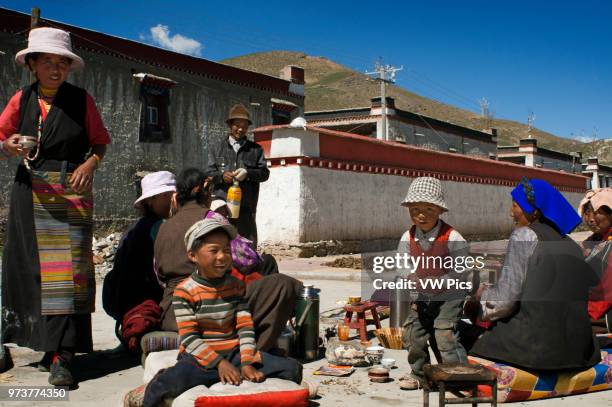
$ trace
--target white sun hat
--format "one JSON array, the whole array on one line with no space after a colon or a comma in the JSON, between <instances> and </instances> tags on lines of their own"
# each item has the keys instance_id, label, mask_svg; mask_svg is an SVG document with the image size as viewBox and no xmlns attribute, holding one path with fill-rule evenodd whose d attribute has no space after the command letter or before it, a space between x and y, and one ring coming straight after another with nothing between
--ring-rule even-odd
<instances>
[{"instance_id":1,"label":"white sun hat","mask_svg":"<svg viewBox=\"0 0 612 407\"><path fill-rule=\"evenodd\" d=\"M227 205L226 201L222 199L216 199L212 201L210 205L210 210L215 211L218 209Z\"/></svg>"},{"instance_id":2,"label":"white sun hat","mask_svg":"<svg viewBox=\"0 0 612 407\"><path fill-rule=\"evenodd\" d=\"M446 204L441 183L438 179L431 177L419 177L412 182L405 198L401 205L403 206L407 206L412 203L424 202L425 203L430 203L438 206L445 210L449 210Z\"/></svg>"},{"instance_id":3,"label":"white sun hat","mask_svg":"<svg viewBox=\"0 0 612 407\"><path fill-rule=\"evenodd\" d=\"M22 66L26 66L26 55L32 53L48 53L62 56L68 58L73 62L70 65L70 70L75 71L84 68L84 62L81 57L73 53L70 34L64 30L46 27L32 29L29 34L27 48L18 52L15 57L16 62Z\"/></svg>"},{"instance_id":4,"label":"white sun hat","mask_svg":"<svg viewBox=\"0 0 612 407\"><path fill-rule=\"evenodd\" d=\"M153 196L167 192L176 192L176 182L174 174L168 171L159 171L148 174L142 178L141 182L142 192L141 196L134 202L134 208L142 208L142 201Z\"/></svg>"}]
</instances>

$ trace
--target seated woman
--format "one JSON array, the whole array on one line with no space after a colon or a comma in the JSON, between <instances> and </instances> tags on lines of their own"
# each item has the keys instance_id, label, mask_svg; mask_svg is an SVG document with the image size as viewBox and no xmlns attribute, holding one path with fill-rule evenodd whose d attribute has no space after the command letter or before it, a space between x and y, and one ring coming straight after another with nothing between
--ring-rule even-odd
<instances>
[{"instance_id":1,"label":"seated woman","mask_svg":"<svg viewBox=\"0 0 612 407\"><path fill-rule=\"evenodd\" d=\"M176 214L161 226L155 242L155 259L158 266L158 275L166 285L160 305L162 309L162 319L161 328L165 331L178 331L172 303L172 297L175 287L194 272L194 268L187 258L183 241L176 236L183 236L192 225L206 216L209 211L207 204L209 199L206 177L200 169L190 168L182 171L177 180L177 193L176 198L178 209ZM303 287L301 282L288 276L276 273L254 281L245 278L247 285L246 297L252 314L256 332L258 349L268 351L275 347L280 333L293 314L297 298Z\"/></svg>"},{"instance_id":2,"label":"seated woman","mask_svg":"<svg viewBox=\"0 0 612 407\"><path fill-rule=\"evenodd\" d=\"M123 318L128 311L148 300L153 300L156 304L161 300L163 291L154 272L154 265L153 248L157 232L162 222L170 216L172 198L175 192L175 175L165 170L146 175L141 181L142 195L134 202L134 207L142 212L142 216L124 235L115 254L113 269L105 277L103 288L103 306L106 312L116 320L118 325L122 324Z\"/></svg>"},{"instance_id":3,"label":"seated woman","mask_svg":"<svg viewBox=\"0 0 612 407\"><path fill-rule=\"evenodd\" d=\"M586 256L586 261L600 277L600 283L591 290L588 303L588 310L590 318L595 321L607 317L607 329L602 327L594 326L594 329L607 330L609 333L612 326L612 283L612 263L611 259L612 251L612 188L604 188L588 192L580 204L579 210L583 217L584 221L594 234L587 238L583 244Z\"/></svg>"},{"instance_id":4,"label":"seated woman","mask_svg":"<svg viewBox=\"0 0 612 407\"><path fill-rule=\"evenodd\" d=\"M252 241L239 234L230 242L233 262L232 266L245 276L243 279L258 279L264 276L278 273L278 265L274 257L269 254L259 254L254 246ZM228 219L230 215L229 209L225 200L220 199L216 199L211 202L210 207L211 212L207 213L207 217L211 217L216 213Z\"/></svg>"},{"instance_id":5,"label":"seated woman","mask_svg":"<svg viewBox=\"0 0 612 407\"><path fill-rule=\"evenodd\" d=\"M493 286L481 285L479 291L482 319L495 322L477 341L471 349L471 354L523 368L541 370L583 369L598 363L600 359L600 351L591 330L586 304L590 287L597 282L596 276L584 261L579 246L566 235L580 223L580 217L562 195L546 181L536 179L530 180L525 178L511 193L513 199L511 215L517 228L511 234L506 257L499 281Z\"/></svg>"}]
</instances>

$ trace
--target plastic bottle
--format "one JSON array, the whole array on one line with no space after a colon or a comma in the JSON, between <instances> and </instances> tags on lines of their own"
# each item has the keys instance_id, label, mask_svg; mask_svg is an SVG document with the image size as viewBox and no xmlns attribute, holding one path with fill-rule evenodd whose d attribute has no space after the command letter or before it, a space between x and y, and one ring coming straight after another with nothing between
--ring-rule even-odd
<instances>
[{"instance_id":1,"label":"plastic bottle","mask_svg":"<svg viewBox=\"0 0 612 407\"><path fill-rule=\"evenodd\" d=\"M241 203L242 192L238 182L238 180L234 179L233 184L228 190L227 197L227 205L230 211L230 218L235 219L239 218L240 209Z\"/></svg>"}]
</instances>

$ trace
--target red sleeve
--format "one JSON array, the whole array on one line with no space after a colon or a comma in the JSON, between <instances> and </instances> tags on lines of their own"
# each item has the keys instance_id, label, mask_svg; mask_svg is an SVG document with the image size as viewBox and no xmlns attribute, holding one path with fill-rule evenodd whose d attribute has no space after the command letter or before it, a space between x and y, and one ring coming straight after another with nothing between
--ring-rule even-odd
<instances>
[{"instance_id":1,"label":"red sleeve","mask_svg":"<svg viewBox=\"0 0 612 407\"><path fill-rule=\"evenodd\" d=\"M0 118L0 140L5 140L14 134L18 132L18 128L20 119L20 100L22 91L20 89L9 101L3 112L1 113Z\"/></svg>"},{"instance_id":2,"label":"red sleeve","mask_svg":"<svg viewBox=\"0 0 612 407\"><path fill-rule=\"evenodd\" d=\"M253 272L246 275L240 272L237 268L233 267L232 268L230 274L234 277L241 281L243 281L247 286L251 284L253 282L263 278L263 274L262 276L259 272Z\"/></svg>"},{"instance_id":3,"label":"red sleeve","mask_svg":"<svg viewBox=\"0 0 612 407\"><path fill-rule=\"evenodd\" d=\"M611 251L605 263L607 266L602 275L599 284L591 290L588 303L588 311L591 318L596 320L602 318L612 307L612 251Z\"/></svg>"},{"instance_id":4,"label":"red sleeve","mask_svg":"<svg viewBox=\"0 0 612 407\"><path fill-rule=\"evenodd\" d=\"M87 93L86 100L86 116L85 125L89 140L91 146L96 145L106 145L111 143L109 134L103 123L92 96Z\"/></svg>"}]
</instances>

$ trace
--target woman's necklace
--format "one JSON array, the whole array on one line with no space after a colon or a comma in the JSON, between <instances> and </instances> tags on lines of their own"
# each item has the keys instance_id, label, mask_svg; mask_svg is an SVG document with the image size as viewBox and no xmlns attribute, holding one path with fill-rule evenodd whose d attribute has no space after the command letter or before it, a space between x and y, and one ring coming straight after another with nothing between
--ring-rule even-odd
<instances>
[{"instance_id":1,"label":"woman's necklace","mask_svg":"<svg viewBox=\"0 0 612 407\"><path fill-rule=\"evenodd\" d=\"M43 123L52 105L54 98L57 93L57 89L53 89L45 88L39 84L38 87L38 101L40 109L40 113L38 118L37 133L37 141L38 143L35 149L33 157L29 152L25 159L29 161L33 161L37 159L40 151L40 144L42 136L43 127Z\"/></svg>"}]
</instances>

